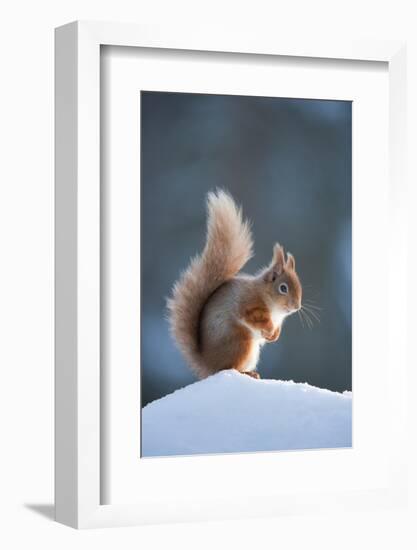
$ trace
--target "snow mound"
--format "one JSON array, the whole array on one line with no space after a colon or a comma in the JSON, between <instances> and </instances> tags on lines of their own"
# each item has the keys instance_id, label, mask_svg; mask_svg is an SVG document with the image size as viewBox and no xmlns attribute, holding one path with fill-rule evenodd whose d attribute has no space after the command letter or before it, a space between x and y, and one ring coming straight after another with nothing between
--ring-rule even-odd
<instances>
[{"instance_id":1,"label":"snow mound","mask_svg":"<svg viewBox=\"0 0 417 550\"><path fill-rule=\"evenodd\" d=\"M350 392L338 393L291 381L257 380L232 370L224 371L179 390L144 407L142 413L142 457L158 456L267 451L324 448L351 447L352 442L352 396Z\"/></svg>"}]
</instances>

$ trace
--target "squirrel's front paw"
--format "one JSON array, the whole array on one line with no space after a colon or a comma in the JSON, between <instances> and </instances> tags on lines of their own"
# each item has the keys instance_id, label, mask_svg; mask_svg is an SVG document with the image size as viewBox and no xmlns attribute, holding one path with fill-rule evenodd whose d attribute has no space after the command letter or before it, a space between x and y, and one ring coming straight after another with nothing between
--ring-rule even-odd
<instances>
[{"instance_id":1,"label":"squirrel's front paw","mask_svg":"<svg viewBox=\"0 0 417 550\"><path fill-rule=\"evenodd\" d=\"M278 325L278 327L272 331L267 331L263 330L262 333L263 338L269 342L272 342L277 341L280 335L281 329Z\"/></svg>"}]
</instances>

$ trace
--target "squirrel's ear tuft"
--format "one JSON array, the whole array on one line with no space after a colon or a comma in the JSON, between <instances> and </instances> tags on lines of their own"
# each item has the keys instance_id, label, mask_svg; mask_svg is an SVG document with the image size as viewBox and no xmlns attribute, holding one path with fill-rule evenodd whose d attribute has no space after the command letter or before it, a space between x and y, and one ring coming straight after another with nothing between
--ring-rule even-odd
<instances>
[{"instance_id":1,"label":"squirrel's ear tuft","mask_svg":"<svg viewBox=\"0 0 417 550\"><path fill-rule=\"evenodd\" d=\"M287 259L286 266L288 269L295 270L295 259L293 255L291 253L287 252Z\"/></svg>"},{"instance_id":2,"label":"squirrel's ear tuft","mask_svg":"<svg viewBox=\"0 0 417 550\"><path fill-rule=\"evenodd\" d=\"M282 272L284 268L285 263L285 259L284 248L278 243L274 245L272 262L271 263L271 267L275 271L280 275Z\"/></svg>"}]
</instances>

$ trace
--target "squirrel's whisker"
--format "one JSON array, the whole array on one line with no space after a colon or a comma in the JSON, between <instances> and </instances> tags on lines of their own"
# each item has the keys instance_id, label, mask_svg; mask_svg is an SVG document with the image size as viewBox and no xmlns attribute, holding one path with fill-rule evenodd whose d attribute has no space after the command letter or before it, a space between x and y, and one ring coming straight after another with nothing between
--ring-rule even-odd
<instances>
[{"instance_id":1,"label":"squirrel's whisker","mask_svg":"<svg viewBox=\"0 0 417 550\"><path fill-rule=\"evenodd\" d=\"M320 322L320 318L318 314L312 310L311 311L308 307L304 306L307 312L315 319L319 322Z\"/></svg>"},{"instance_id":2,"label":"squirrel's whisker","mask_svg":"<svg viewBox=\"0 0 417 550\"><path fill-rule=\"evenodd\" d=\"M297 312L300 319L301 323L303 327L304 329L305 327L305 325L303 319L301 315L300 310L297 311L299 312Z\"/></svg>"},{"instance_id":3,"label":"squirrel's whisker","mask_svg":"<svg viewBox=\"0 0 417 550\"><path fill-rule=\"evenodd\" d=\"M321 322L320 318L313 313L315 312L309 311L310 317L311 315L313 319L314 317L315 321L317 321L319 323Z\"/></svg>"},{"instance_id":4,"label":"squirrel's whisker","mask_svg":"<svg viewBox=\"0 0 417 550\"><path fill-rule=\"evenodd\" d=\"M320 310L321 312L322 308L316 305L312 304L308 301L304 301L304 304L309 307L313 309Z\"/></svg>"},{"instance_id":5,"label":"squirrel's whisker","mask_svg":"<svg viewBox=\"0 0 417 550\"><path fill-rule=\"evenodd\" d=\"M306 298L303 298L302 300L302 304L305 305L309 306L320 307L317 302L314 302Z\"/></svg>"},{"instance_id":6,"label":"squirrel's whisker","mask_svg":"<svg viewBox=\"0 0 417 550\"><path fill-rule=\"evenodd\" d=\"M304 308L302 308L298 311L300 311L309 329L311 330L312 326L311 320L307 316L305 311Z\"/></svg>"},{"instance_id":7,"label":"squirrel's whisker","mask_svg":"<svg viewBox=\"0 0 417 550\"><path fill-rule=\"evenodd\" d=\"M314 319L319 322L320 322L320 318L318 314L315 312L311 310L307 307L306 310L309 315Z\"/></svg>"},{"instance_id":8,"label":"squirrel's whisker","mask_svg":"<svg viewBox=\"0 0 417 550\"><path fill-rule=\"evenodd\" d=\"M320 293L318 290L316 293L310 294L309 292L304 294L306 294L304 297L303 301L308 301L306 300L313 302L314 304L319 297Z\"/></svg>"},{"instance_id":9,"label":"squirrel's whisker","mask_svg":"<svg viewBox=\"0 0 417 550\"><path fill-rule=\"evenodd\" d=\"M308 319L308 321L310 324L310 329L312 330L314 326L314 324L310 317L308 315L306 311L304 311L306 319Z\"/></svg>"},{"instance_id":10,"label":"squirrel's whisker","mask_svg":"<svg viewBox=\"0 0 417 550\"><path fill-rule=\"evenodd\" d=\"M313 323L310 318L304 310L303 314L304 312L304 317L308 325L310 330L313 330Z\"/></svg>"},{"instance_id":11,"label":"squirrel's whisker","mask_svg":"<svg viewBox=\"0 0 417 550\"><path fill-rule=\"evenodd\" d=\"M311 325L312 328L314 324L313 319L315 318L310 317L311 313L303 306L302 310L304 313L306 319L308 319Z\"/></svg>"}]
</instances>

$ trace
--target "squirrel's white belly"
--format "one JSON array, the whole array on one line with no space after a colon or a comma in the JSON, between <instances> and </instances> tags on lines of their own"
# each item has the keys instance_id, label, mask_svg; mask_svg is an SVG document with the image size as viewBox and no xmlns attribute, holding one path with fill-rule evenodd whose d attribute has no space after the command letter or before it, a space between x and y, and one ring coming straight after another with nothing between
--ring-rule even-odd
<instances>
[{"instance_id":1,"label":"squirrel's white belly","mask_svg":"<svg viewBox=\"0 0 417 550\"><path fill-rule=\"evenodd\" d=\"M249 354L245 363L243 367L241 368L242 372L248 372L256 370L257 364L259 360L260 350L261 345L264 341L264 339L261 340L254 340L252 346L250 354Z\"/></svg>"}]
</instances>

